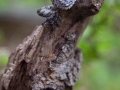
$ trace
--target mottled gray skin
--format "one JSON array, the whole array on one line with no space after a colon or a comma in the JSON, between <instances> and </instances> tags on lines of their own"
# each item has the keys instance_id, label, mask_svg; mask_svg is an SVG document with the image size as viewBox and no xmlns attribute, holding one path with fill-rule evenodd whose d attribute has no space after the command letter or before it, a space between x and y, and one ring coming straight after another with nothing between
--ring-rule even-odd
<instances>
[{"instance_id":1,"label":"mottled gray skin","mask_svg":"<svg viewBox=\"0 0 120 90\"><path fill-rule=\"evenodd\" d=\"M53 5L58 8L65 9L66 10L71 8L74 4L76 0L51 0Z\"/></svg>"},{"instance_id":2,"label":"mottled gray skin","mask_svg":"<svg viewBox=\"0 0 120 90\"><path fill-rule=\"evenodd\" d=\"M48 19L41 25L45 25L43 24L47 22L50 24L52 30L53 30L58 26L59 26L61 19L60 15L59 17L58 14L58 10L61 9L66 10L71 8L74 4L76 0L51 0L52 2L52 4L48 6L43 7L37 10L37 14L40 16L45 17Z\"/></svg>"},{"instance_id":3,"label":"mottled gray skin","mask_svg":"<svg viewBox=\"0 0 120 90\"><path fill-rule=\"evenodd\" d=\"M37 11L38 15L42 16L43 17L48 17L52 15L54 12L55 14L55 11L51 9L56 8L57 8L66 10L71 8L74 4L76 0L50 0L52 1L52 5L46 6L41 8Z\"/></svg>"}]
</instances>

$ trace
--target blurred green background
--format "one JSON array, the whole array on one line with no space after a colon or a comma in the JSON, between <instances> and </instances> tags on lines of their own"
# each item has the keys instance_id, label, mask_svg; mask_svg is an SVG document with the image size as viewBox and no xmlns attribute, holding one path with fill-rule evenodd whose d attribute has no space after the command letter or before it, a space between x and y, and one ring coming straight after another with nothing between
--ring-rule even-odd
<instances>
[{"instance_id":1,"label":"blurred green background","mask_svg":"<svg viewBox=\"0 0 120 90\"><path fill-rule=\"evenodd\" d=\"M92 21L88 27L86 29L82 37L78 43L78 46L81 47L83 54L83 59L82 66L80 74L80 77L75 86L75 90L120 90L120 38L120 0L105 0L100 12L96 15L94 17ZM11 51L13 51L18 44L22 42L23 38L24 38L31 33L36 26L41 24L45 19L44 19L40 17L36 14L36 10L41 7L50 3L50 0L0 0L0 73L2 73L6 64L7 64L8 57Z\"/></svg>"}]
</instances>

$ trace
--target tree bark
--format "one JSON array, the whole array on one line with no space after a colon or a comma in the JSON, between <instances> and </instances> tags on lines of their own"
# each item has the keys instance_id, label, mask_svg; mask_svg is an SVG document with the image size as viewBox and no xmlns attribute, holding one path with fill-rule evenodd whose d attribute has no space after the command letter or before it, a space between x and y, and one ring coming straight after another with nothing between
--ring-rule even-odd
<instances>
[{"instance_id":1,"label":"tree bark","mask_svg":"<svg viewBox=\"0 0 120 90\"><path fill-rule=\"evenodd\" d=\"M24 39L23 43L18 46L11 54L9 58L9 61L6 68L4 72L1 76L0 83L0 90L72 90L73 87L79 75L79 71L81 62L81 56L80 51L76 46L78 39L82 34L86 27L89 23L94 15L98 13L103 2L103 0L77 0L73 7L71 9L67 10L62 10L57 14L62 17L61 21L60 26L55 29L57 30L51 30L51 28L50 24L46 22L44 25L41 25L36 28L31 35Z\"/></svg>"}]
</instances>

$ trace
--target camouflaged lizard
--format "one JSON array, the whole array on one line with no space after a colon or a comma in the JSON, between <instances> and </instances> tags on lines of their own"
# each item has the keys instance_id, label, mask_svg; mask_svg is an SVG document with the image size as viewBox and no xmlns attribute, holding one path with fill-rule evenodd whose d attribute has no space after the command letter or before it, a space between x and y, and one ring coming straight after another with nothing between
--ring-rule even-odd
<instances>
[{"instance_id":1,"label":"camouflaged lizard","mask_svg":"<svg viewBox=\"0 0 120 90\"><path fill-rule=\"evenodd\" d=\"M52 30L55 30L56 27L60 25L61 19L61 18L58 14L58 10L60 9L67 10L71 8L74 4L76 0L51 0L52 2L52 4L48 6L43 7L37 10L37 13L39 16L46 17L46 21L41 25L44 25L47 21L50 25Z\"/></svg>"}]
</instances>

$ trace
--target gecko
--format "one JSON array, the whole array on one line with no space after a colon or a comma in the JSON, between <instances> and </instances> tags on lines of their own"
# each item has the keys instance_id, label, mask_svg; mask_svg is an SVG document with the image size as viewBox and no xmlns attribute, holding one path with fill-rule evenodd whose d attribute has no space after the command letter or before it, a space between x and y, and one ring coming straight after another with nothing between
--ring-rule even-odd
<instances>
[{"instance_id":1,"label":"gecko","mask_svg":"<svg viewBox=\"0 0 120 90\"><path fill-rule=\"evenodd\" d=\"M75 4L76 0L51 0L52 4L51 2L51 5L45 6L37 10L37 13L38 15L46 18L46 21L41 24L44 25L47 21L50 25L52 30L53 30L57 29L55 28L59 26L61 22L61 18L58 14L58 13L60 9L64 10L68 10L69 9Z\"/></svg>"}]
</instances>

